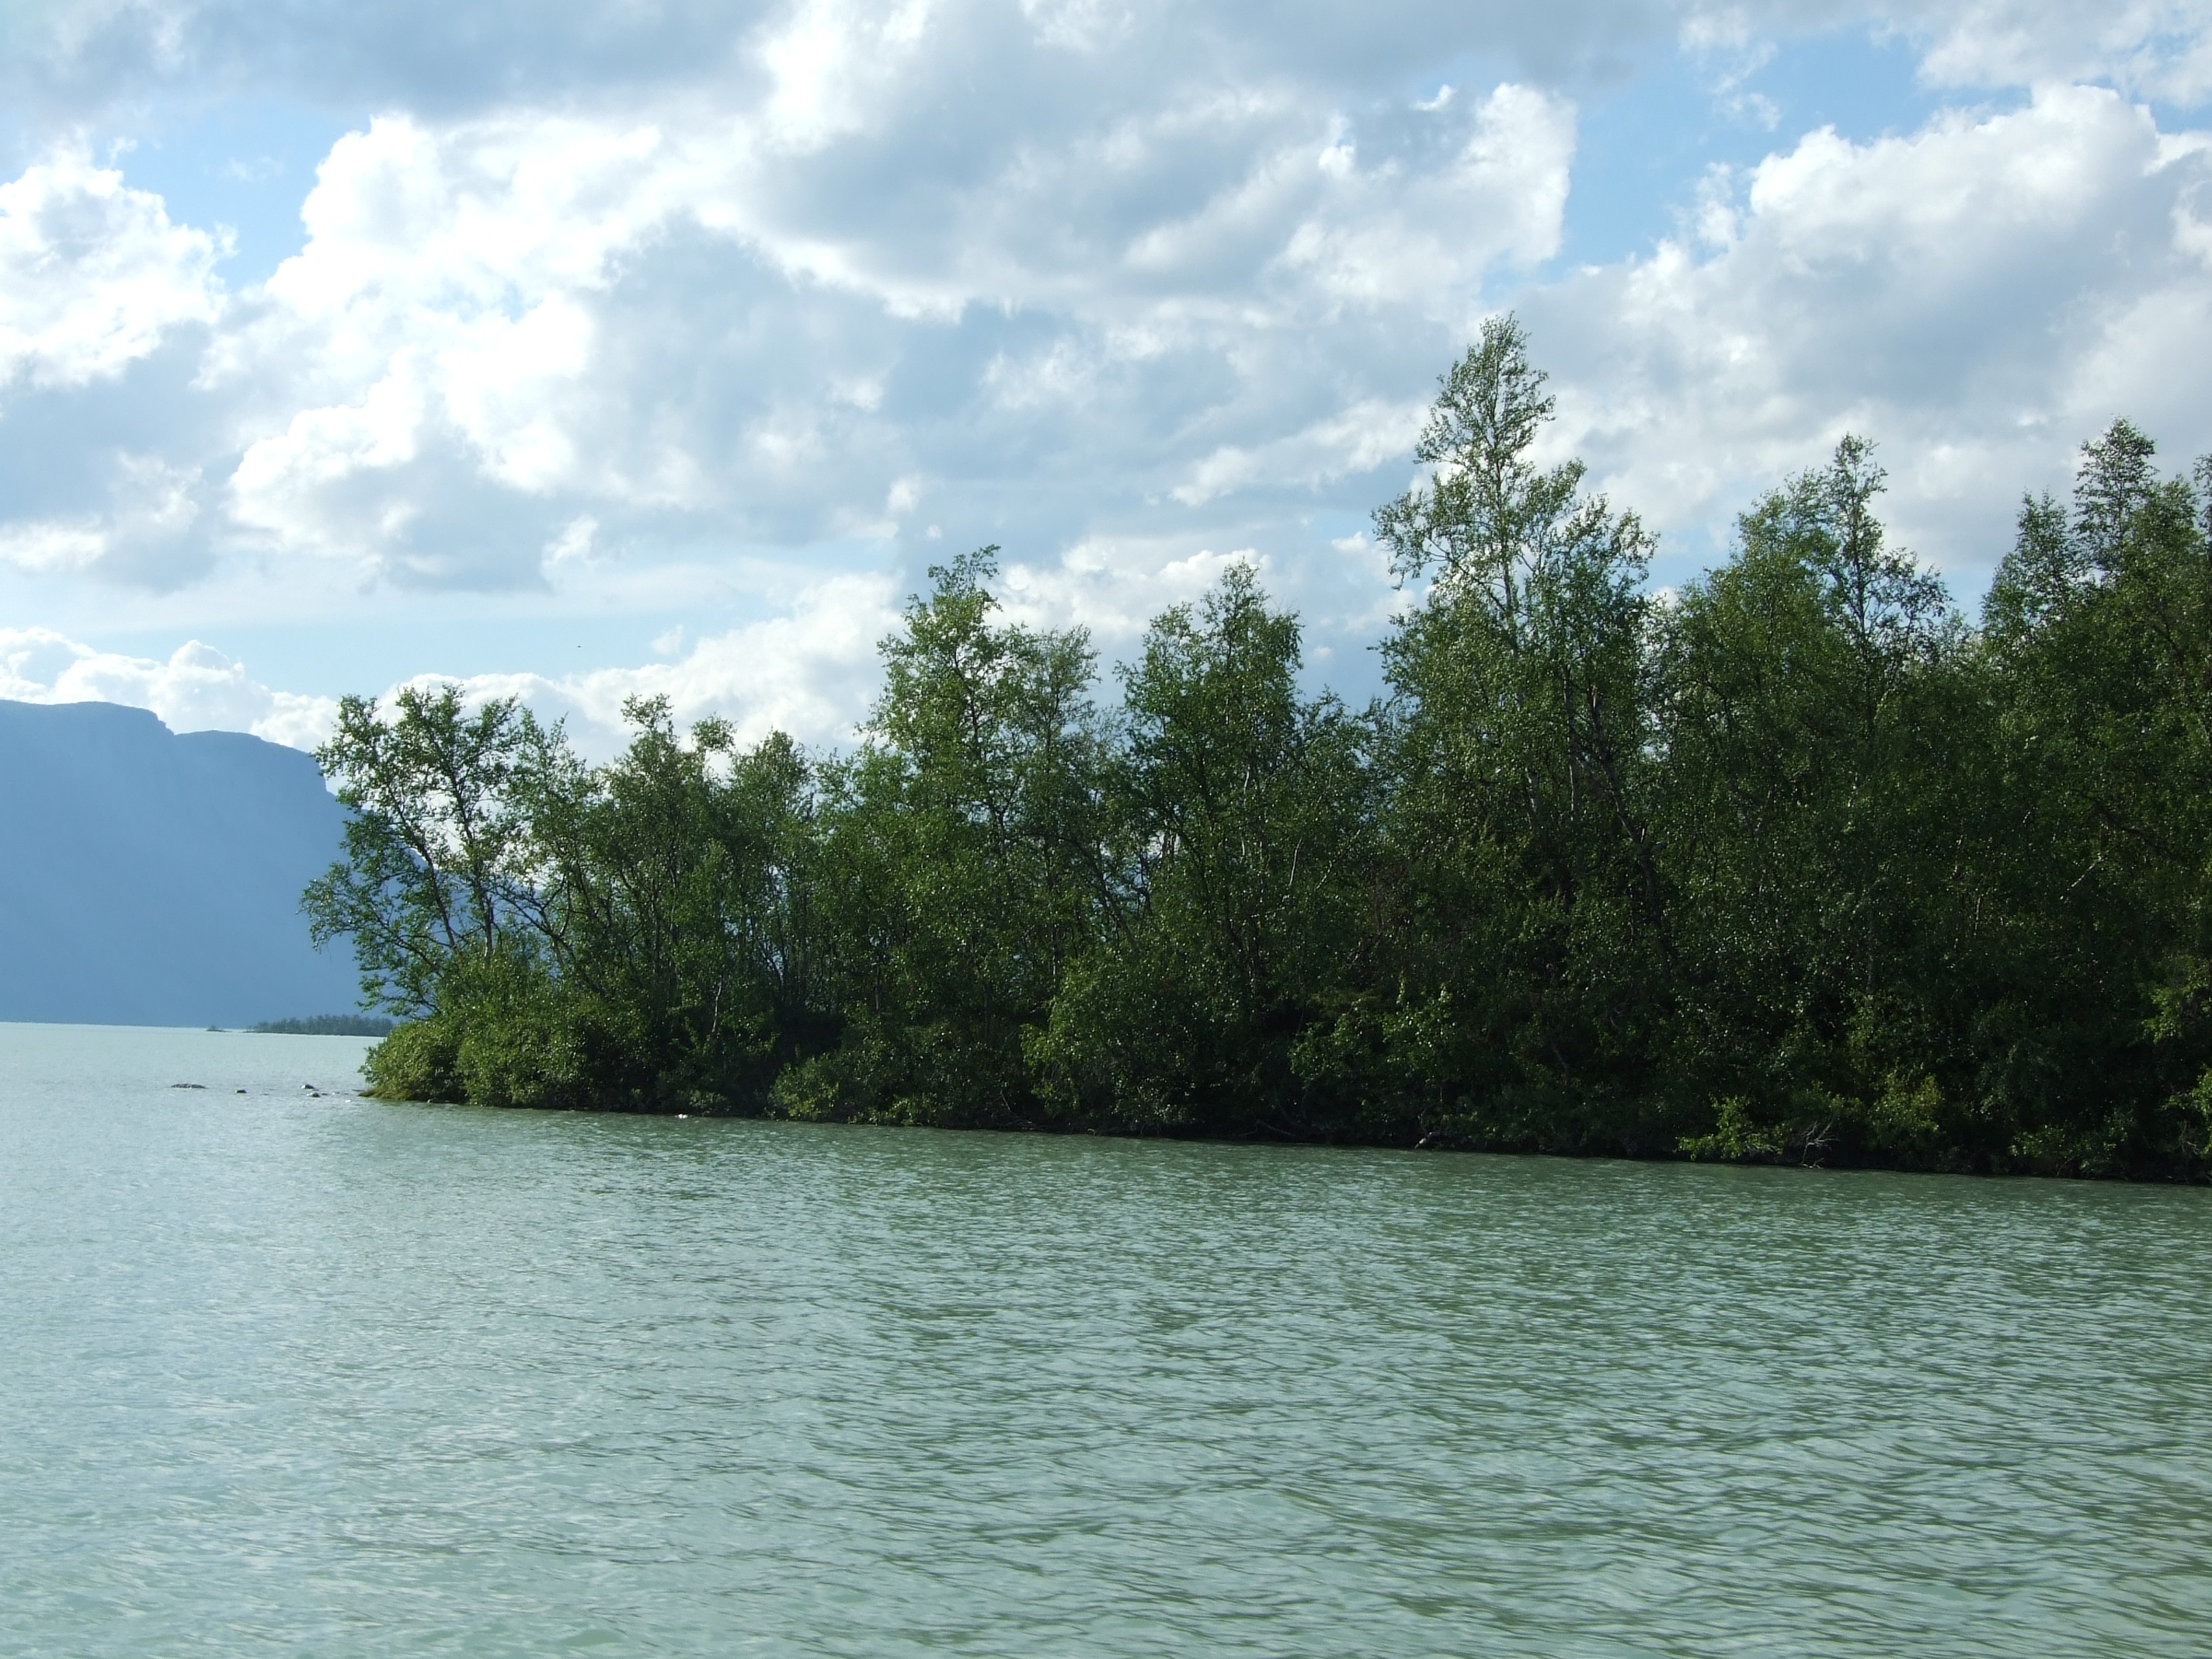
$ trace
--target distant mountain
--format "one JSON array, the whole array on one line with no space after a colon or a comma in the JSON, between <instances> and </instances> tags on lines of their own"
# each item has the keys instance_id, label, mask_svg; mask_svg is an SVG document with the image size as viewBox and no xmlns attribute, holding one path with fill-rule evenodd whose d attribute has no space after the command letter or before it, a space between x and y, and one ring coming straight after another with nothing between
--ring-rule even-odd
<instances>
[{"instance_id":1,"label":"distant mountain","mask_svg":"<svg viewBox=\"0 0 2212 1659\"><path fill-rule=\"evenodd\" d=\"M358 994L350 956L342 943L322 953L313 949L298 905L301 889L339 854L343 816L308 755L240 733L173 733L150 712L100 702L45 706L0 700L0 1020L222 1025L353 1009Z\"/></svg>"}]
</instances>

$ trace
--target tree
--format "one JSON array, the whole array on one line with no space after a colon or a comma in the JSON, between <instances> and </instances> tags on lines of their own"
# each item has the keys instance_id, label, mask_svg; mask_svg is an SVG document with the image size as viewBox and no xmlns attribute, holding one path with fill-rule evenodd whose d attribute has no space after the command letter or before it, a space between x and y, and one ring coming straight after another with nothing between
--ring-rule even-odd
<instances>
[{"instance_id":1,"label":"tree","mask_svg":"<svg viewBox=\"0 0 2212 1659\"><path fill-rule=\"evenodd\" d=\"M532 878L538 852L525 803L544 778L563 766L559 729L547 731L514 700L493 699L469 714L456 686L401 689L387 719L375 699L343 698L335 732L316 757L346 809L345 858L310 886L303 900L316 944L349 935L362 973L363 1004L403 1016L425 1016L438 1006L441 988L456 971L492 964L505 952L534 953L544 917Z\"/></svg>"},{"instance_id":2,"label":"tree","mask_svg":"<svg viewBox=\"0 0 2212 1659\"><path fill-rule=\"evenodd\" d=\"M2020 1154L2047 1165L2106 1171L2202 1162L2210 1153L2212 1027L2206 1008L2212 977L2212 477L2201 461L2192 478L2159 478L2149 439L2120 420L2084 447L2071 514L2047 497L2024 503L2016 544L1993 581L1984 612L1986 647L1999 690L2011 787L2023 804L2023 833L2007 868L2026 965L2007 994L2002 1041L1987 1044L1991 1085L2022 1101Z\"/></svg>"},{"instance_id":3,"label":"tree","mask_svg":"<svg viewBox=\"0 0 2212 1659\"><path fill-rule=\"evenodd\" d=\"M738 750L726 722L708 719L679 737L665 698L631 700L623 710L635 733L626 752L604 769L568 771L538 799L540 842L548 849L544 909L554 919L552 957L572 1002L589 1008L597 1036L592 1083L605 1103L681 1102L696 1110L759 1106L781 1066L828 1036L817 981L811 886L814 805L812 769L789 738L777 732L750 750Z\"/></svg>"},{"instance_id":4,"label":"tree","mask_svg":"<svg viewBox=\"0 0 2212 1659\"><path fill-rule=\"evenodd\" d=\"M2212 462L2161 478L2149 438L2122 421L2085 447L2073 502L2031 500L1974 631L1936 577L1887 538L1873 445L1855 436L1750 506L1727 562L1673 594L1649 592L1650 534L1586 487L1581 463L1536 460L1553 407L1517 323L1499 318L1444 378L1418 451L1428 475L1375 519L1409 604L1381 646L1390 697L1362 713L1300 688L1302 629L1238 561L1205 598L1155 617L1104 714L1088 637L1002 620L989 547L937 568L882 647L884 684L855 749L816 760L781 733L747 748L717 719L681 731L665 699L631 702L624 751L593 766L511 700L468 708L453 686L345 702L321 762L349 811L346 854L306 896L316 939L353 939L368 1004L404 1017L369 1063L378 1093L501 1104L769 1113L816 1118L2175 1176L2212 1169Z\"/></svg>"},{"instance_id":5,"label":"tree","mask_svg":"<svg viewBox=\"0 0 2212 1659\"><path fill-rule=\"evenodd\" d=\"M1636 1145L1632 1099L1648 1089L1649 1029L1662 1002L1668 951L1667 903L1650 823L1651 752L1645 576L1653 541L1635 517L1582 492L1582 463L1537 467L1532 451L1554 407L1512 318L1486 321L1480 342L1448 373L1416 453L1433 476L1376 514L1376 532L1403 581L1428 580L1425 595L1383 647L1397 702L1390 840L1407 875L1395 1010L1437 1132L1491 1144L1579 1146L1601 1139Z\"/></svg>"},{"instance_id":6,"label":"tree","mask_svg":"<svg viewBox=\"0 0 2212 1659\"><path fill-rule=\"evenodd\" d=\"M801 1115L944 1123L1025 1123L1035 1115L1024 1039L1045 1024L1070 959L1086 945L1099 879L1095 818L1101 732L1089 693L1095 670L1086 635L994 623L994 547L931 570L933 591L908 605L904 628L882 643L886 681L855 756L828 773L820 902L835 952L835 996L846 1032L842 1047L798 1066L778 1087L784 1109Z\"/></svg>"},{"instance_id":7,"label":"tree","mask_svg":"<svg viewBox=\"0 0 2212 1659\"><path fill-rule=\"evenodd\" d=\"M1087 1125L1308 1137L1340 1129L1336 1117L1304 1088L1293 1066L1293 1048L1334 987L1357 972L1368 783L1364 730L1333 697L1304 698L1295 683L1301 652L1297 620L1270 608L1249 564L1233 562L1200 606L1176 606L1152 623L1138 662L1124 668L1125 725L1105 781L1115 874L1103 892L1105 921L1097 950L1076 969L1053 1006L1049 1030L1032 1048L1060 1114Z\"/></svg>"},{"instance_id":8,"label":"tree","mask_svg":"<svg viewBox=\"0 0 2212 1659\"><path fill-rule=\"evenodd\" d=\"M1888 546L1873 505L1884 481L1866 440L1846 435L1826 466L1796 476L1742 515L1731 562L1686 590L1667 616L1662 652L1666 864L1676 897L1679 1012L1669 1068L1708 1125L1692 1139L1711 1147L1721 1103L1733 1102L1724 1140L1807 1154L1919 1144L1959 1131L1929 1116L1962 1085L1958 994L1973 918L1983 915L1991 782L1986 714L1973 689L1962 628L1936 578Z\"/></svg>"}]
</instances>

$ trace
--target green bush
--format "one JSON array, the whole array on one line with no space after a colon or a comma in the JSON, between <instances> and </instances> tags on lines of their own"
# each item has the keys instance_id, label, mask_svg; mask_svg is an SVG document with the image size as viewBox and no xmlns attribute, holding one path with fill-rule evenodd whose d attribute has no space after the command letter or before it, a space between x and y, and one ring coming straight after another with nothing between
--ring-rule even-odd
<instances>
[{"instance_id":1,"label":"green bush","mask_svg":"<svg viewBox=\"0 0 2212 1659\"><path fill-rule=\"evenodd\" d=\"M362 1068L368 1085L363 1092L373 1097L392 1100L458 1103L467 1098L459 1063L461 1037L454 1021L443 1016L400 1024L368 1053Z\"/></svg>"}]
</instances>

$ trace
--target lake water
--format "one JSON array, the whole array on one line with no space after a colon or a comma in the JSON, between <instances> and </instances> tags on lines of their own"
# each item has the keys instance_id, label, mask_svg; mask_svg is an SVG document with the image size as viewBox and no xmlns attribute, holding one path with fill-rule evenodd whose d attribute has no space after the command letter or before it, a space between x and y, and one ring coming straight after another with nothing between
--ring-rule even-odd
<instances>
[{"instance_id":1,"label":"lake water","mask_svg":"<svg viewBox=\"0 0 2212 1659\"><path fill-rule=\"evenodd\" d=\"M1130 1656L2201 1655L2212 1646L2212 1192L2159 1188L523 1114L378 1104L349 1096L362 1041L96 1028L0 1027L0 1655L629 1654Z\"/></svg>"}]
</instances>

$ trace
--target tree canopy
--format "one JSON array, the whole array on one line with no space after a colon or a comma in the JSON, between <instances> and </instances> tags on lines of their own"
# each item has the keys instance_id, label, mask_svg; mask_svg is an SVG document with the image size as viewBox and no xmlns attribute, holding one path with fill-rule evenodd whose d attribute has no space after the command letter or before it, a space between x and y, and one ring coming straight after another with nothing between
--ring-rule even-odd
<instances>
[{"instance_id":1,"label":"tree canopy","mask_svg":"<svg viewBox=\"0 0 2212 1659\"><path fill-rule=\"evenodd\" d=\"M1365 709L1304 689L1300 627L1237 562L1209 595L1157 617L1106 702L1088 638L1003 621L990 547L938 568L882 648L884 688L850 751L811 755L780 733L747 747L715 720L679 732L665 701L631 703L629 748L596 768L512 700L466 708L453 689L346 701L321 761L351 812L345 856L305 899L317 939L350 939L369 1006L402 1020L370 1061L379 1093L506 1104L762 1114L830 1120L2203 1178L2212 1158L2212 462L2162 477L2151 440L2122 420L2085 446L2074 500L2030 499L1976 624L1884 533L1875 447L1856 435L1747 508L1726 562L1671 595L1650 590L1650 533L1586 485L1582 464L1534 459L1553 407L1512 319L1497 319L1446 376L1417 452L1426 479L1376 514L1376 531L1411 600L1380 644L1389 692Z\"/></svg>"}]
</instances>

